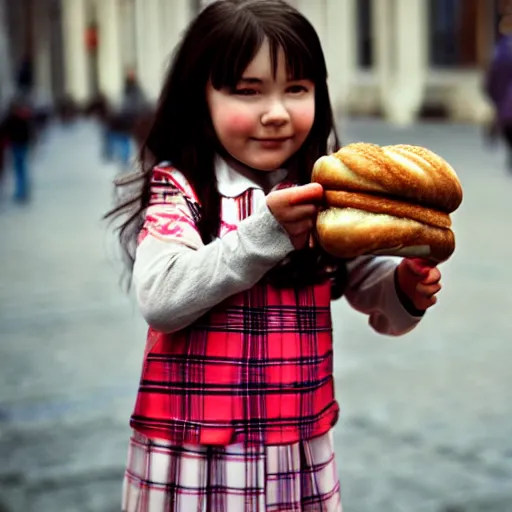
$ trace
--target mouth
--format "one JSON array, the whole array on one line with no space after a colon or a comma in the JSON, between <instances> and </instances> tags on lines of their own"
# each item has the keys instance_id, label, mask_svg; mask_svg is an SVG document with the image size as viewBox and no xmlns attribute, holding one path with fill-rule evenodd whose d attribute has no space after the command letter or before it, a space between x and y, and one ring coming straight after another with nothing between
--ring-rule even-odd
<instances>
[{"instance_id":1,"label":"mouth","mask_svg":"<svg viewBox=\"0 0 512 512\"><path fill-rule=\"evenodd\" d=\"M287 137L283 137L265 138L254 138L252 139L258 142L273 144L282 143L287 141L291 139L291 135Z\"/></svg>"},{"instance_id":2,"label":"mouth","mask_svg":"<svg viewBox=\"0 0 512 512\"><path fill-rule=\"evenodd\" d=\"M292 137L254 137L254 140L258 140L262 142L282 142L291 138Z\"/></svg>"}]
</instances>

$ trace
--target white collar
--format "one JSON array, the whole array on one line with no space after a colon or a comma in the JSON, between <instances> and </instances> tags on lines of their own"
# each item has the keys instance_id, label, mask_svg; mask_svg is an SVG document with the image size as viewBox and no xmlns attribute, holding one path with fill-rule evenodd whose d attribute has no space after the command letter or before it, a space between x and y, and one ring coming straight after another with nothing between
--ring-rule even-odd
<instances>
[{"instance_id":1,"label":"white collar","mask_svg":"<svg viewBox=\"0 0 512 512\"><path fill-rule=\"evenodd\" d=\"M221 195L225 197L237 197L250 189L254 189L265 190L256 175L251 173L249 170L243 174L235 170L220 156L216 156L215 163L215 170L218 190ZM266 188L270 190L279 183L284 180L289 172L285 169L278 169L275 171L271 171L265 174L266 182Z\"/></svg>"}]
</instances>

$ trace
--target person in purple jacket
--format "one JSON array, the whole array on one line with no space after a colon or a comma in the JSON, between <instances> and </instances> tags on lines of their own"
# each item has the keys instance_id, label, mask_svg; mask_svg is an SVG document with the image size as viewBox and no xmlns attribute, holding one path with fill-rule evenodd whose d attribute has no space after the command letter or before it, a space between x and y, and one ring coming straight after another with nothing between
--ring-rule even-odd
<instances>
[{"instance_id":1,"label":"person in purple jacket","mask_svg":"<svg viewBox=\"0 0 512 512\"><path fill-rule=\"evenodd\" d=\"M507 35L501 37L497 43L486 77L485 88L487 94L492 103L495 108L496 114L493 130L495 134L500 134L503 138L507 146L509 155L508 160L509 169L512 171L512 36Z\"/></svg>"}]
</instances>

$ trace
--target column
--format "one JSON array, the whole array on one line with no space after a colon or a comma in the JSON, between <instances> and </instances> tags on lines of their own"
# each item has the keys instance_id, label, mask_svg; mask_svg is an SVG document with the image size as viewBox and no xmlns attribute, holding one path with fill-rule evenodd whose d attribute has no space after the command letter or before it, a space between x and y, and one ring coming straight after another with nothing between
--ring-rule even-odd
<instances>
[{"instance_id":1,"label":"column","mask_svg":"<svg viewBox=\"0 0 512 512\"><path fill-rule=\"evenodd\" d=\"M427 9L426 0L373 0L372 4L375 41L375 63L382 109L387 120L397 125L405 126L414 122L422 105L426 80L428 51L427 40Z\"/></svg>"},{"instance_id":2,"label":"column","mask_svg":"<svg viewBox=\"0 0 512 512\"><path fill-rule=\"evenodd\" d=\"M327 19L327 8L328 0L295 0L294 2L290 2L309 20L316 30L321 41L324 51L327 43L327 34L328 30Z\"/></svg>"},{"instance_id":3,"label":"column","mask_svg":"<svg viewBox=\"0 0 512 512\"><path fill-rule=\"evenodd\" d=\"M0 113L7 104L14 91L13 76L10 47L9 43L6 10L6 0L0 0Z\"/></svg>"},{"instance_id":4,"label":"column","mask_svg":"<svg viewBox=\"0 0 512 512\"><path fill-rule=\"evenodd\" d=\"M349 108L350 93L353 86L357 70L357 25L356 0L327 0L326 10L327 28L326 46L324 48L328 65L330 94L333 107L336 112L344 112Z\"/></svg>"},{"instance_id":5,"label":"column","mask_svg":"<svg viewBox=\"0 0 512 512\"><path fill-rule=\"evenodd\" d=\"M136 44L135 21L135 9L134 0L122 0L119 9L120 27L121 55L122 69L125 71L136 71Z\"/></svg>"},{"instance_id":6,"label":"column","mask_svg":"<svg viewBox=\"0 0 512 512\"><path fill-rule=\"evenodd\" d=\"M45 0L37 0L32 3L31 21L32 25L32 53L34 62L35 91L37 99L45 105L53 103L52 72L51 41L50 14L50 8L49 3Z\"/></svg>"},{"instance_id":7,"label":"column","mask_svg":"<svg viewBox=\"0 0 512 512\"><path fill-rule=\"evenodd\" d=\"M65 92L72 98L79 103L84 103L90 99L91 90L89 76L87 51L85 42L86 20L86 0L63 0L62 7L63 41L64 39L64 60Z\"/></svg>"},{"instance_id":8,"label":"column","mask_svg":"<svg viewBox=\"0 0 512 512\"><path fill-rule=\"evenodd\" d=\"M199 7L201 10L205 8L208 5L212 3L213 3L214 0L198 0L199 2Z\"/></svg>"},{"instance_id":9,"label":"column","mask_svg":"<svg viewBox=\"0 0 512 512\"><path fill-rule=\"evenodd\" d=\"M119 0L100 0L97 4L98 24L99 34L98 57L98 75L100 91L113 103L120 101L122 95L123 83L123 69L120 41L120 17Z\"/></svg>"},{"instance_id":10,"label":"column","mask_svg":"<svg viewBox=\"0 0 512 512\"><path fill-rule=\"evenodd\" d=\"M161 4L161 46L163 50L163 64L165 69L168 67L176 47L180 42L184 32L192 18L192 6L190 0L174 0L172 3L167 0L160 0Z\"/></svg>"},{"instance_id":11,"label":"column","mask_svg":"<svg viewBox=\"0 0 512 512\"><path fill-rule=\"evenodd\" d=\"M17 81L21 63L30 54L29 35L29 27L27 26L28 16L27 10L24 4L20 1L14 2L10 0L6 0L5 10L6 9L7 22L10 27L7 32L10 40L10 46L13 69L13 75L16 83Z\"/></svg>"},{"instance_id":12,"label":"column","mask_svg":"<svg viewBox=\"0 0 512 512\"><path fill-rule=\"evenodd\" d=\"M177 40L180 41L186 29L194 16L192 5L190 0L177 0L174 4L175 6L174 21L175 19L174 27L176 31L177 36ZM167 3L167 0L163 0L163 1Z\"/></svg>"},{"instance_id":13,"label":"column","mask_svg":"<svg viewBox=\"0 0 512 512\"><path fill-rule=\"evenodd\" d=\"M445 97L446 105L451 120L462 122L472 122L483 123L491 121L494 115L494 108L486 96L483 89L484 78L483 73L489 63L494 48L495 4L486 0L466 0L459 5L454 31L456 29L459 47L464 51L459 63L459 67L453 75L455 79Z\"/></svg>"},{"instance_id":14,"label":"column","mask_svg":"<svg viewBox=\"0 0 512 512\"><path fill-rule=\"evenodd\" d=\"M142 87L148 98L153 101L157 100L162 85L165 56L161 43L162 39L161 28L161 5L159 0L135 0L136 45L137 69L137 76Z\"/></svg>"},{"instance_id":15,"label":"column","mask_svg":"<svg viewBox=\"0 0 512 512\"><path fill-rule=\"evenodd\" d=\"M349 102L350 90L353 85L357 68L356 53L357 22L356 15L356 0L318 0L314 1L308 0L295 0L292 4L299 9L315 28L320 38L326 59L329 78L329 87L331 100L335 114L347 109Z\"/></svg>"},{"instance_id":16,"label":"column","mask_svg":"<svg viewBox=\"0 0 512 512\"><path fill-rule=\"evenodd\" d=\"M485 70L489 64L493 53L495 40L495 7L492 2L488 2L488 0L478 0L476 11L476 27L477 49L477 62L478 66Z\"/></svg>"}]
</instances>

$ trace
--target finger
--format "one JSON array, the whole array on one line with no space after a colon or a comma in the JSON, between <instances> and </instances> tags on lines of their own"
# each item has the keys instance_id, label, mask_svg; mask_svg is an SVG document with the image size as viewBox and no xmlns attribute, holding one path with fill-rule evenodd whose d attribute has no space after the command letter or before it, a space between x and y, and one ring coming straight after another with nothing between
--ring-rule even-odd
<instances>
[{"instance_id":1,"label":"finger","mask_svg":"<svg viewBox=\"0 0 512 512\"><path fill-rule=\"evenodd\" d=\"M415 258L407 258L403 260L408 271L414 275L418 277L425 277L429 274L430 269L424 265L424 260L419 259Z\"/></svg>"},{"instance_id":2,"label":"finger","mask_svg":"<svg viewBox=\"0 0 512 512\"><path fill-rule=\"evenodd\" d=\"M288 195L287 198L289 205L296 205L318 203L323 199L323 187L318 183L311 183L306 185L288 188L278 192Z\"/></svg>"},{"instance_id":3,"label":"finger","mask_svg":"<svg viewBox=\"0 0 512 512\"><path fill-rule=\"evenodd\" d=\"M441 290L441 286L440 284L426 285L422 283L421 283L416 286L416 290L417 292L425 297L432 297L436 294Z\"/></svg>"},{"instance_id":4,"label":"finger","mask_svg":"<svg viewBox=\"0 0 512 512\"><path fill-rule=\"evenodd\" d=\"M423 279L422 284L430 285L431 284L435 284L439 283L441 279L441 275L440 271L436 268L432 268L429 273L425 279Z\"/></svg>"},{"instance_id":5,"label":"finger","mask_svg":"<svg viewBox=\"0 0 512 512\"><path fill-rule=\"evenodd\" d=\"M281 217L282 223L290 223L304 220L308 219L312 219L316 216L317 212L317 207L313 205L309 204L310 205L301 205L290 207L283 211Z\"/></svg>"},{"instance_id":6,"label":"finger","mask_svg":"<svg viewBox=\"0 0 512 512\"><path fill-rule=\"evenodd\" d=\"M283 226L290 236L297 236L306 233L310 233L312 229L313 225L313 221L310 219L306 219L308 220L303 220L298 222L288 223L284 224Z\"/></svg>"},{"instance_id":7,"label":"finger","mask_svg":"<svg viewBox=\"0 0 512 512\"><path fill-rule=\"evenodd\" d=\"M431 297L418 299L415 304L416 307L421 310L425 310L437 303L437 299L436 295Z\"/></svg>"},{"instance_id":8,"label":"finger","mask_svg":"<svg viewBox=\"0 0 512 512\"><path fill-rule=\"evenodd\" d=\"M296 236L290 236L290 241L291 239L292 244L296 250L303 249L307 244L308 239L309 235L307 233L303 233L303 234Z\"/></svg>"},{"instance_id":9,"label":"finger","mask_svg":"<svg viewBox=\"0 0 512 512\"><path fill-rule=\"evenodd\" d=\"M430 269L435 267L439 264L438 263L428 259L423 258L419 258L415 257L417 258L407 258L411 261L415 262L416 265L421 267Z\"/></svg>"}]
</instances>

